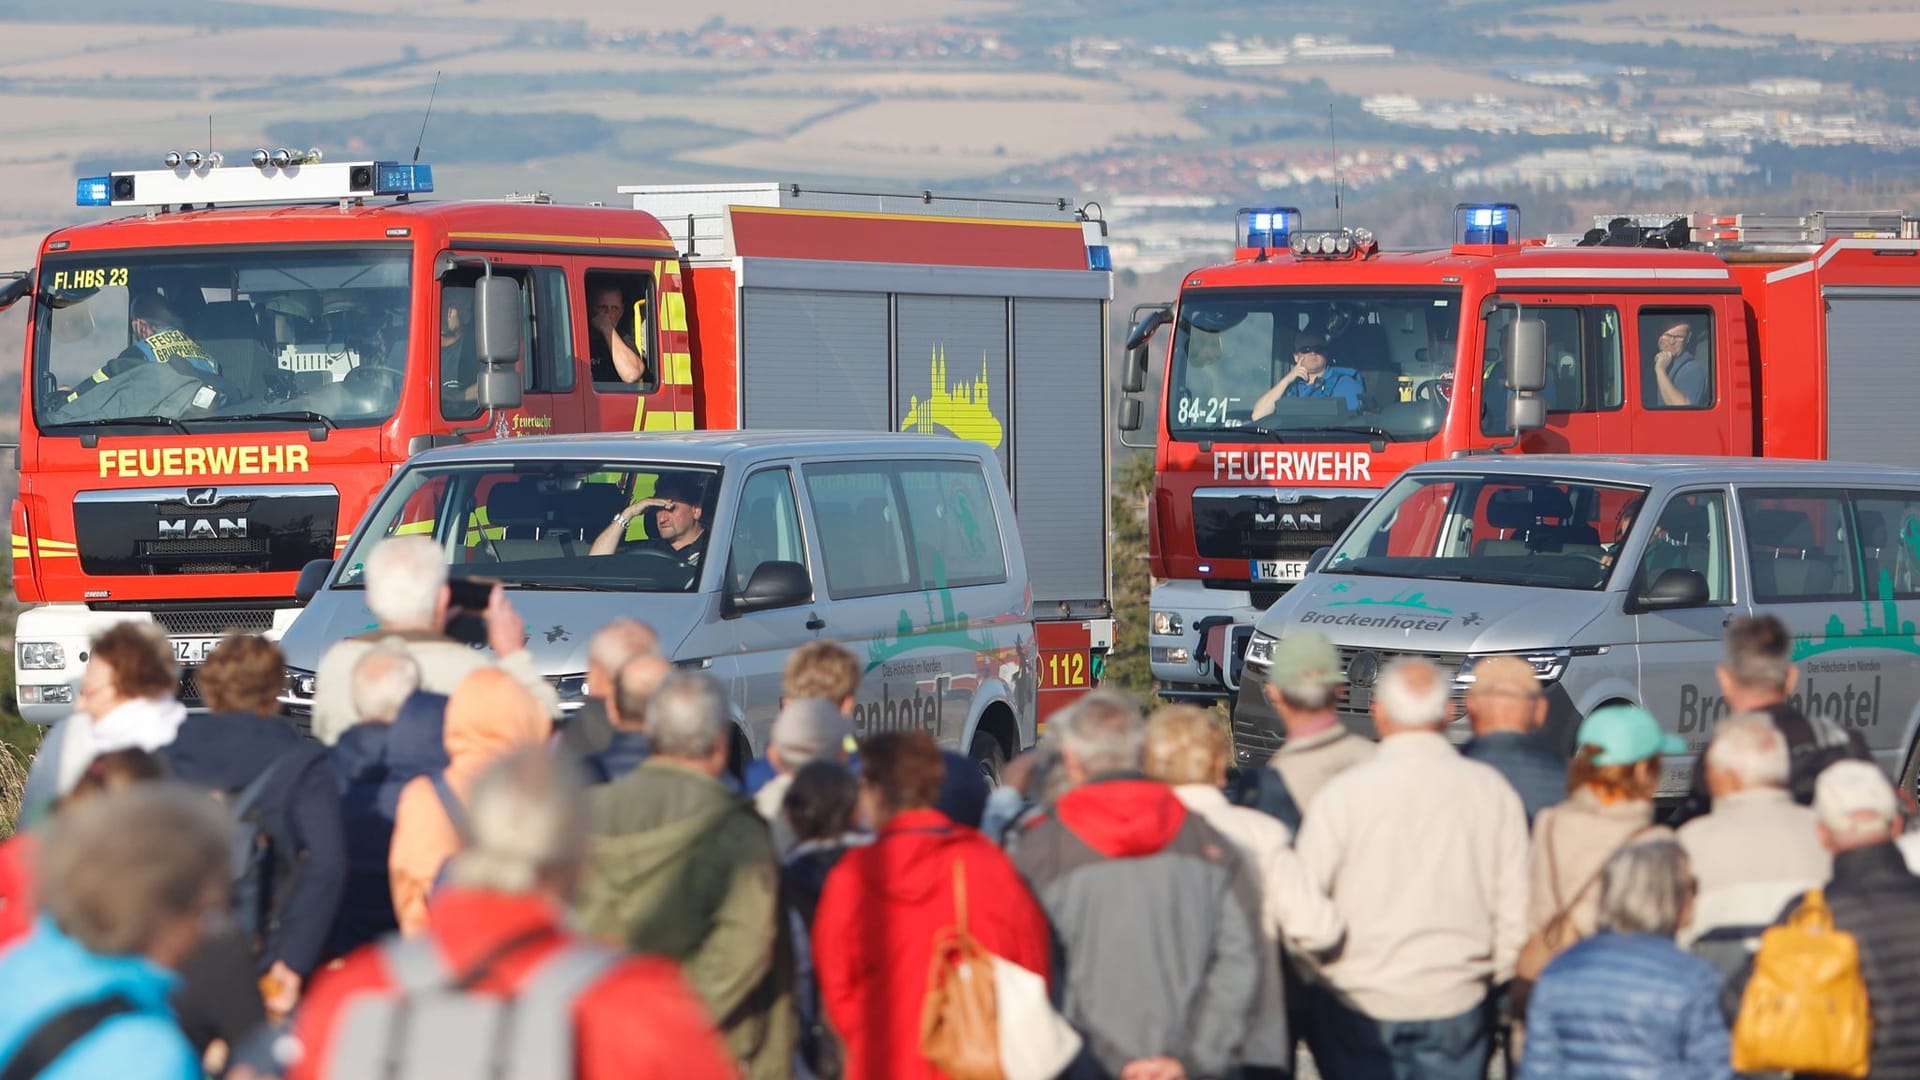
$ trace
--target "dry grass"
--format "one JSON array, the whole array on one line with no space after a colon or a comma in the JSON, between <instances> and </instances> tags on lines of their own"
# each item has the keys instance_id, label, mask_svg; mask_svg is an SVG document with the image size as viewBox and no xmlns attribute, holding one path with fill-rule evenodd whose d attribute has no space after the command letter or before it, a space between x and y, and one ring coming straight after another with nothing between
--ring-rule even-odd
<instances>
[{"instance_id":1,"label":"dry grass","mask_svg":"<svg viewBox=\"0 0 1920 1080\"><path fill-rule=\"evenodd\" d=\"M0 840L10 837L14 831L21 808L27 776L26 764L16 756L12 746L0 744Z\"/></svg>"}]
</instances>

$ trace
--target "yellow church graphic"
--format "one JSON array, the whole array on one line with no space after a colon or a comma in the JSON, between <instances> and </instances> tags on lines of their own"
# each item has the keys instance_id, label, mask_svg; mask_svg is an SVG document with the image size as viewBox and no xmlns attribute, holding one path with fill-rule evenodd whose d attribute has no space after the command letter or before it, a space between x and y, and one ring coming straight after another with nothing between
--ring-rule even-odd
<instances>
[{"instance_id":1,"label":"yellow church graphic","mask_svg":"<svg viewBox=\"0 0 1920 1080\"><path fill-rule=\"evenodd\" d=\"M930 396L924 399L916 395L909 398L909 410L900 425L900 430L929 433L942 428L961 438L982 443L997 449L1002 445L1004 432L1001 423L991 410L988 356L983 350L981 372L976 379L949 385L944 347L937 347L933 350L930 374Z\"/></svg>"}]
</instances>

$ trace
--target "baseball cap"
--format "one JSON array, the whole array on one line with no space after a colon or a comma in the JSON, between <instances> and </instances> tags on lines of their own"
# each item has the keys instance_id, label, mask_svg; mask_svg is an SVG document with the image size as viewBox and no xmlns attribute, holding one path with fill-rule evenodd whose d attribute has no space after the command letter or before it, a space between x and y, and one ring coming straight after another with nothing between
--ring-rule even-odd
<instances>
[{"instance_id":1,"label":"baseball cap","mask_svg":"<svg viewBox=\"0 0 1920 1080\"><path fill-rule=\"evenodd\" d=\"M1594 711L1581 723L1576 736L1576 746L1594 745L1602 750L1592 763L1602 766L1631 765L1650 758L1656 754L1671 755L1686 753L1688 744L1677 736L1663 732L1657 720L1644 708L1632 705L1610 705Z\"/></svg>"},{"instance_id":2,"label":"baseball cap","mask_svg":"<svg viewBox=\"0 0 1920 1080\"><path fill-rule=\"evenodd\" d=\"M1307 684L1326 686L1345 684L1348 680L1340 664L1336 650L1325 636L1315 631L1303 630L1287 634L1273 648L1269 678L1269 682L1277 688Z\"/></svg>"},{"instance_id":3,"label":"baseball cap","mask_svg":"<svg viewBox=\"0 0 1920 1080\"><path fill-rule=\"evenodd\" d=\"M1532 697L1540 695L1540 687L1531 665L1516 656L1493 656L1475 663L1472 669L1473 682L1467 692L1468 697L1486 694L1512 694L1517 696Z\"/></svg>"},{"instance_id":4,"label":"baseball cap","mask_svg":"<svg viewBox=\"0 0 1920 1080\"><path fill-rule=\"evenodd\" d=\"M802 698L787 703L776 716L770 732L770 743L781 750L783 767L794 768L816 759L831 757L853 733L852 725L835 704L819 698Z\"/></svg>"},{"instance_id":5,"label":"baseball cap","mask_svg":"<svg viewBox=\"0 0 1920 1080\"><path fill-rule=\"evenodd\" d=\"M1819 822L1831 832L1840 835L1856 835L1869 827L1882 829L1901 813L1899 799L1884 773L1873 763L1854 760L1843 760L1830 765L1819 773L1815 783L1814 806Z\"/></svg>"}]
</instances>

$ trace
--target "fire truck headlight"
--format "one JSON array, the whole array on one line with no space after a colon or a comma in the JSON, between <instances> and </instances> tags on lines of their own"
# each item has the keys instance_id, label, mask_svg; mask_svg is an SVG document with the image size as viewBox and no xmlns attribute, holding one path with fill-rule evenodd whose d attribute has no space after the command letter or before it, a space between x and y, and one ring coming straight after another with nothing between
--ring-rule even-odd
<instances>
[{"instance_id":1,"label":"fire truck headlight","mask_svg":"<svg viewBox=\"0 0 1920 1080\"><path fill-rule=\"evenodd\" d=\"M1179 613L1167 611L1152 611L1150 619L1150 632L1155 635L1176 635L1181 633L1183 629L1183 622Z\"/></svg>"},{"instance_id":2,"label":"fire truck headlight","mask_svg":"<svg viewBox=\"0 0 1920 1080\"><path fill-rule=\"evenodd\" d=\"M19 667L23 670L62 670L66 665L65 649L62 644L54 642L21 642L18 646Z\"/></svg>"}]
</instances>

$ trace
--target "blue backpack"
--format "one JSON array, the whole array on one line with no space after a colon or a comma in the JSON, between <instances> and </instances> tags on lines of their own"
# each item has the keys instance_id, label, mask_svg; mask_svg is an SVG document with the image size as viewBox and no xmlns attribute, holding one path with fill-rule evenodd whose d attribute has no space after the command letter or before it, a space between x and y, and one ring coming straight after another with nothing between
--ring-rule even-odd
<instances>
[{"instance_id":1,"label":"blue backpack","mask_svg":"<svg viewBox=\"0 0 1920 1080\"><path fill-rule=\"evenodd\" d=\"M268 937L278 928L278 913L282 902L291 892L301 862L294 838L283 832L286 788L314 758L310 753L291 753L278 759L230 799L229 806L235 825L230 837L232 858L231 901L234 926L244 934L255 956L264 951Z\"/></svg>"}]
</instances>

